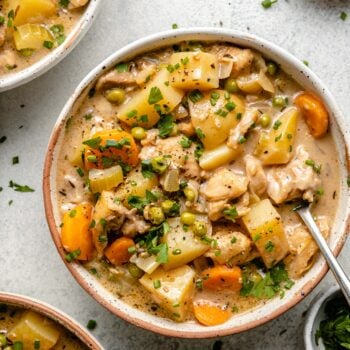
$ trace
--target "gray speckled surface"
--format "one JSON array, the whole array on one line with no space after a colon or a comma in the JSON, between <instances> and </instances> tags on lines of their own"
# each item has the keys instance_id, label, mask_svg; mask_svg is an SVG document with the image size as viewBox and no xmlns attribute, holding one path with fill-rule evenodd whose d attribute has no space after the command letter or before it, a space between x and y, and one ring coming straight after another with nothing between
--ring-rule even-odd
<instances>
[{"instance_id":1,"label":"gray speckled surface","mask_svg":"<svg viewBox=\"0 0 350 350\"><path fill-rule=\"evenodd\" d=\"M269 10L264 10L260 5L260 0L219 0L212 2L201 0L155 0L151 2L146 0L103 0L102 10L88 34L71 54L50 72L36 80L15 90L0 94L0 136L7 135L7 141L0 145L0 184L4 189L0 194L0 290L24 294L43 300L63 310L85 325L90 318L97 319L98 327L92 332L108 350L127 349L211 349L216 340L184 340L159 336L127 324L104 309L83 290L70 275L64 266L51 240L44 215L41 187L43 160L51 130L60 111L70 94L87 72L108 55L124 45L142 36L171 28L172 23L177 23L179 27L202 26L220 26L251 32L270 40L288 50L302 60L309 60L310 66L326 84L334 95L340 107L349 118L350 102L349 98L350 54L350 18L345 22L339 19L340 11L350 12L350 3L345 0L307 0L291 1L281 0ZM222 338L222 349L302 349L303 315L312 299L319 290L324 290L334 283L332 276L328 275L314 292L296 307L277 319L254 330L238 335ZM37 190L33 193L18 193L7 187L9 180L29 185ZM346 257L350 250L348 243L343 250L340 260L350 272L350 262ZM20 164L12 166L12 156L20 156ZM7 204L13 199L12 206Z\"/></svg>"}]
</instances>

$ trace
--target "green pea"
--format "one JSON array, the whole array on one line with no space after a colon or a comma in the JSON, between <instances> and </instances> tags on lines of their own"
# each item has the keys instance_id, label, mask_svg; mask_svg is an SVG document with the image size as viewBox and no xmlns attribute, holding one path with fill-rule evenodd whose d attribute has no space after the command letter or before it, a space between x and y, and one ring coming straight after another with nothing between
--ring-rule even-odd
<instances>
[{"instance_id":1,"label":"green pea","mask_svg":"<svg viewBox=\"0 0 350 350\"><path fill-rule=\"evenodd\" d=\"M280 96L277 96L273 97L272 103L273 107L278 108L282 108L286 106L286 102L284 97Z\"/></svg>"},{"instance_id":2,"label":"green pea","mask_svg":"<svg viewBox=\"0 0 350 350\"><path fill-rule=\"evenodd\" d=\"M126 94L124 90L119 88L115 88L107 91L105 96L108 101L112 103L118 104L118 105L122 104L125 100L126 96Z\"/></svg>"},{"instance_id":3,"label":"green pea","mask_svg":"<svg viewBox=\"0 0 350 350\"><path fill-rule=\"evenodd\" d=\"M267 128L270 125L271 121L271 116L268 114L265 113L261 115L259 119L259 123L263 128Z\"/></svg>"},{"instance_id":4,"label":"green pea","mask_svg":"<svg viewBox=\"0 0 350 350\"><path fill-rule=\"evenodd\" d=\"M195 194L194 190L189 188L185 188L183 191L185 196L188 201L193 202L195 199Z\"/></svg>"},{"instance_id":5,"label":"green pea","mask_svg":"<svg viewBox=\"0 0 350 350\"><path fill-rule=\"evenodd\" d=\"M161 205L162 208L165 213L169 213L173 207L175 203L174 201L170 200L166 200L162 202Z\"/></svg>"},{"instance_id":6,"label":"green pea","mask_svg":"<svg viewBox=\"0 0 350 350\"><path fill-rule=\"evenodd\" d=\"M128 263L127 266L127 268L131 276L138 279L142 277L144 273L143 272L136 264L132 263Z\"/></svg>"},{"instance_id":7,"label":"green pea","mask_svg":"<svg viewBox=\"0 0 350 350\"><path fill-rule=\"evenodd\" d=\"M183 212L180 219L181 223L185 225L190 225L194 224L196 218L195 215L189 212Z\"/></svg>"},{"instance_id":8,"label":"green pea","mask_svg":"<svg viewBox=\"0 0 350 350\"><path fill-rule=\"evenodd\" d=\"M192 230L195 235L199 236L203 236L207 234L207 227L205 222L200 221L196 220L193 224L192 226Z\"/></svg>"},{"instance_id":9,"label":"green pea","mask_svg":"<svg viewBox=\"0 0 350 350\"><path fill-rule=\"evenodd\" d=\"M235 93L239 92L239 88L235 79L231 78L228 78L226 81L224 86L225 90L229 92L230 93Z\"/></svg>"},{"instance_id":10,"label":"green pea","mask_svg":"<svg viewBox=\"0 0 350 350\"><path fill-rule=\"evenodd\" d=\"M162 223L165 219L165 217L162 208L158 207L151 207L149 210L149 219L153 224L158 225Z\"/></svg>"},{"instance_id":11,"label":"green pea","mask_svg":"<svg viewBox=\"0 0 350 350\"><path fill-rule=\"evenodd\" d=\"M272 76L276 74L278 70L278 67L276 63L271 61L267 63L267 69L268 73Z\"/></svg>"},{"instance_id":12,"label":"green pea","mask_svg":"<svg viewBox=\"0 0 350 350\"><path fill-rule=\"evenodd\" d=\"M166 159L167 158L161 157L163 156L159 156L157 157L156 157L151 160L151 164L154 171L160 174L164 173L168 167L168 163Z\"/></svg>"},{"instance_id":13,"label":"green pea","mask_svg":"<svg viewBox=\"0 0 350 350\"><path fill-rule=\"evenodd\" d=\"M2 346L6 346L7 344L7 340L5 335L4 334L0 334L0 345Z\"/></svg>"},{"instance_id":14,"label":"green pea","mask_svg":"<svg viewBox=\"0 0 350 350\"><path fill-rule=\"evenodd\" d=\"M146 138L147 134L144 128L140 127L135 127L131 129L131 133L134 138L138 140L142 140L142 139Z\"/></svg>"}]
</instances>

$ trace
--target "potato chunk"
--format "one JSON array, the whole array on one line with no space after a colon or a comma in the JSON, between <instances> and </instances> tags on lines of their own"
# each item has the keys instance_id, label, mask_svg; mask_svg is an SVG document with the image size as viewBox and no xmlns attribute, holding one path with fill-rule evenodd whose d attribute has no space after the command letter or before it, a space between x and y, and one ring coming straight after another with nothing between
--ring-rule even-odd
<instances>
[{"instance_id":1,"label":"potato chunk","mask_svg":"<svg viewBox=\"0 0 350 350\"><path fill-rule=\"evenodd\" d=\"M259 141L254 154L261 160L264 165L281 164L288 163L292 156L293 146L296 130L297 120L299 113L298 109L294 107L290 107L283 112L275 121L270 131L261 133Z\"/></svg>"},{"instance_id":2,"label":"potato chunk","mask_svg":"<svg viewBox=\"0 0 350 350\"><path fill-rule=\"evenodd\" d=\"M118 119L131 126L141 126L146 128L150 128L156 124L160 118L159 114L157 110L161 111L163 113L169 113L181 102L184 92L170 85L169 84L169 72L163 67L157 74L152 81L147 84L146 87L137 92L121 106L118 112Z\"/></svg>"},{"instance_id":3,"label":"potato chunk","mask_svg":"<svg viewBox=\"0 0 350 350\"><path fill-rule=\"evenodd\" d=\"M44 41L49 41L53 43L54 39L51 33L44 27L40 25L36 24L26 24L24 25L18 26L16 30L13 34L15 45L17 50L30 49L39 49L43 48Z\"/></svg>"},{"instance_id":4,"label":"potato chunk","mask_svg":"<svg viewBox=\"0 0 350 350\"><path fill-rule=\"evenodd\" d=\"M54 323L46 318L32 311L28 311L23 314L20 320L9 332L7 336L12 342L19 341L23 342L24 349L33 349L33 345L35 340L40 341L40 350L46 350L51 349L57 342L59 338L60 333Z\"/></svg>"},{"instance_id":5,"label":"potato chunk","mask_svg":"<svg viewBox=\"0 0 350 350\"><path fill-rule=\"evenodd\" d=\"M169 311L172 318L177 321L184 321L188 307L188 301L192 296L194 289L194 283L195 273L193 269L186 265L169 271L165 271L161 268L158 269L150 275L146 274L138 281L150 292L155 302L159 304Z\"/></svg>"},{"instance_id":6,"label":"potato chunk","mask_svg":"<svg viewBox=\"0 0 350 350\"><path fill-rule=\"evenodd\" d=\"M242 218L243 222L247 229L261 256L267 268L271 267L283 259L288 254L290 249L284 230L281 217L271 203L269 199L266 199L252 206L250 212Z\"/></svg>"},{"instance_id":7,"label":"potato chunk","mask_svg":"<svg viewBox=\"0 0 350 350\"><path fill-rule=\"evenodd\" d=\"M212 149L217 147L226 141L232 128L236 126L245 109L244 101L239 97L232 94L228 94L223 90L214 90L209 93L204 93L202 98L198 101L194 102L189 99L189 106L192 123L196 130L200 129L201 133L198 135L206 149Z\"/></svg>"},{"instance_id":8,"label":"potato chunk","mask_svg":"<svg viewBox=\"0 0 350 350\"><path fill-rule=\"evenodd\" d=\"M164 269L168 270L184 265L205 253L211 246L203 242L193 233L191 229L188 229L188 231L184 231L183 226L178 218L174 218L169 220L168 221L170 227L170 231L162 238L162 242L168 244L168 262L164 265ZM210 224L206 216L197 216L197 219L201 221L206 221L208 227ZM209 233L210 233L211 229L208 229Z\"/></svg>"},{"instance_id":9,"label":"potato chunk","mask_svg":"<svg viewBox=\"0 0 350 350\"><path fill-rule=\"evenodd\" d=\"M49 0L9 0L9 8L15 10L14 26L19 26L28 23L44 23L45 19L55 14L57 10L57 6L55 1Z\"/></svg>"},{"instance_id":10,"label":"potato chunk","mask_svg":"<svg viewBox=\"0 0 350 350\"><path fill-rule=\"evenodd\" d=\"M171 71L170 78L170 85L184 90L192 90L196 89L203 90L209 90L214 88L218 88L219 84L218 71L218 65L217 56L209 53L199 52L183 52L175 53L171 56L169 70Z\"/></svg>"}]
</instances>

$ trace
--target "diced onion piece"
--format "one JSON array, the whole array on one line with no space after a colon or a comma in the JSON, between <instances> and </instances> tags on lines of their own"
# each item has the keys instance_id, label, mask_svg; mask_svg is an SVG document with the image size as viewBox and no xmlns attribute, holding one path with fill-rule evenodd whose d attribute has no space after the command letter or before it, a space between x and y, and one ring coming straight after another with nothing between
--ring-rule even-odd
<instances>
[{"instance_id":1,"label":"diced onion piece","mask_svg":"<svg viewBox=\"0 0 350 350\"><path fill-rule=\"evenodd\" d=\"M35 341L40 341L40 349L48 350L52 348L57 342L59 338L60 333L54 323L48 319L32 311L28 311L23 314L21 318L8 333L7 336L12 342L18 341L23 343L24 349L33 349L33 345Z\"/></svg>"},{"instance_id":2,"label":"diced onion piece","mask_svg":"<svg viewBox=\"0 0 350 350\"><path fill-rule=\"evenodd\" d=\"M179 170L177 169L169 169L166 173L164 177L164 182L163 187L165 191L170 192L175 192L179 190Z\"/></svg>"},{"instance_id":3,"label":"diced onion piece","mask_svg":"<svg viewBox=\"0 0 350 350\"><path fill-rule=\"evenodd\" d=\"M100 193L105 190L107 191L118 186L119 184L123 182L123 174L122 169L119 165L106 169L90 169L89 174L89 178L91 190L95 193L99 192Z\"/></svg>"},{"instance_id":4,"label":"diced onion piece","mask_svg":"<svg viewBox=\"0 0 350 350\"><path fill-rule=\"evenodd\" d=\"M228 78L231 74L233 66L233 59L224 57L223 59L218 62L218 75L219 79L224 79Z\"/></svg>"},{"instance_id":5,"label":"diced onion piece","mask_svg":"<svg viewBox=\"0 0 350 350\"><path fill-rule=\"evenodd\" d=\"M259 74L258 82L263 89L264 90L271 93L274 93L275 91L274 87L270 80L262 70L261 70Z\"/></svg>"},{"instance_id":6,"label":"diced onion piece","mask_svg":"<svg viewBox=\"0 0 350 350\"><path fill-rule=\"evenodd\" d=\"M43 48L44 41L49 41L53 42L55 40L49 30L42 26L37 24L23 24L25 25L18 26L16 30L13 34L15 45L17 50L30 49L39 49Z\"/></svg>"},{"instance_id":7,"label":"diced onion piece","mask_svg":"<svg viewBox=\"0 0 350 350\"><path fill-rule=\"evenodd\" d=\"M156 255L151 255L147 257L136 256L136 254L134 254L129 261L135 263L140 269L149 274L153 273L158 267L161 264L155 260L157 260L157 259Z\"/></svg>"}]
</instances>

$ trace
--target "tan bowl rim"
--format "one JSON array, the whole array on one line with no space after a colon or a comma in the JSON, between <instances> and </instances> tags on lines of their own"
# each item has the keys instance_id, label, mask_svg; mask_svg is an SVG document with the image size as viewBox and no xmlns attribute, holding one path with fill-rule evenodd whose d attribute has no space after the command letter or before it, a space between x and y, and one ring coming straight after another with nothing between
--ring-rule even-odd
<instances>
[{"instance_id":1,"label":"tan bowl rim","mask_svg":"<svg viewBox=\"0 0 350 350\"><path fill-rule=\"evenodd\" d=\"M82 277L74 267L75 263L67 263L64 257L66 253L61 243L60 234L56 226L51 198L51 190L50 175L53 162L53 153L66 117L74 103L86 87L101 73L119 60L142 47L149 46L142 51L147 52L152 44L161 47L158 42L169 39L190 40L185 37L204 36L217 36L217 40L223 41L228 38L246 42L247 47L257 44L262 48L269 50L271 54L277 56L289 64L294 66L297 71L307 77L320 90L327 100L327 104L336 117L336 122L340 128L346 145L346 155L347 169L349 169L350 158L347 151L350 143L347 126L344 119L331 94L317 76L303 63L287 51L272 43L255 35L229 29L200 27L196 28L170 30L165 32L154 34L138 40L117 51L106 59L88 74L69 99L55 125L49 142L44 166L43 179L43 189L45 212L52 238L60 255L66 266L80 285L97 301L112 313L137 326L163 335L181 338L207 338L230 335L246 331L263 324L279 316L297 304L315 288L328 271L328 266L322 261L320 272L304 285L293 298L266 316L262 316L249 323L221 330L213 330L208 327L201 331L188 331L180 333L176 330L155 325L145 319L137 319L113 306L100 296ZM350 212L344 221L346 228L333 249L333 253L337 256L344 244L346 232L350 227ZM348 200L347 205L348 213L350 205ZM201 38L197 40L206 40Z\"/></svg>"},{"instance_id":2,"label":"tan bowl rim","mask_svg":"<svg viewBox=\"0 0 350 350\"><path fill-rule=\"evenodd\" d=\"M53 50L35 63L17 72L7 74L0 76L0 92L6 91L25 84L40 76L56 65L69 54L85 35L91 26L99 10L102 0L90 0L90 2L79 20L69 33L64 43Z\"/></svg>"},{"instance_id":3,"label":"tan bowl rim","mask_svg":"<svg viewBox=\"0 0 350 350\"><path fill-rule=\"evenodd\" d=\"M102 350L103 348L101 344L90 334L79 323L63 312L48 304L39 300L21 295L12 293L4 292L0 292L0 303L8 304L13 305L20 308L27 309L31 309L49 318L58 323L66 329L78 337L81 341L92 349L97 350Z\"/></svg>"}]
</instances>

